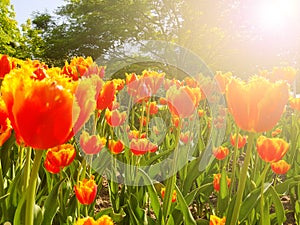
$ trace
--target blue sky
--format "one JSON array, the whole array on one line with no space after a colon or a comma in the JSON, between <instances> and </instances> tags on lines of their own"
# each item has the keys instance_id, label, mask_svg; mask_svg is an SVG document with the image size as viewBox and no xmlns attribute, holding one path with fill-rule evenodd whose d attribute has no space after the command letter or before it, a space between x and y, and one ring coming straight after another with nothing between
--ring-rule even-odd
<instances>
[{"instance_id":1,"label":"blue sky","mask_svg":"<svg viewBox=\"0 0 300 225\"><path fill-rule=\"evenodd\" d=\"M31 17L32 13L35 11L44 12L46 11L50 13L59 6L64 4L64 0L10 0L11 4L14 5L14 10L16 14L16 21L17 19L19 25L23 23L25 23L26 20Z\"/></svg>"}]
</instances>

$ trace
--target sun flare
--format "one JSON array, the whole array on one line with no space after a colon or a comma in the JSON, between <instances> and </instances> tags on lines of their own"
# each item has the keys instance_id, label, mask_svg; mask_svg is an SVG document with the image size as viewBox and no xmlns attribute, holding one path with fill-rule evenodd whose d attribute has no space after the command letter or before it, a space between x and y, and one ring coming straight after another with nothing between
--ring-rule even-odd
<instances>
[{"instance_id":1,"label":"sun flare","mask_svg":"<svg viewBox=\"0 0 300 225\"><path fill-rule=\"evenodd\" d=\"M269 30L278 31L284 29L289 26L292 20L294 20L300 5L298 0L277 0L275 1L261 1L260 4L257 9L257 17L256 17L258 25L263 29L265 30Z\"/></svg>"}]
</instances>

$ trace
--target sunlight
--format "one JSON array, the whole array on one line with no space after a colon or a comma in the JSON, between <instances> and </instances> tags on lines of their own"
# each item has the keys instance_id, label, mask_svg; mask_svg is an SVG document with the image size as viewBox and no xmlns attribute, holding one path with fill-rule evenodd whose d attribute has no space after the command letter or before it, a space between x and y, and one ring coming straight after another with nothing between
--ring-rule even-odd
<instances>
[{"instance_id":1,"label":"sunlight","mask_svg":"<svg viewBox=\"0 0 300 225\"><path fill-rule=\"evenodd\" d=\"M295 0L278 0L274 1L264 1L259 5L256 18L258 24L261 29L268 31L272 30L273 31L279 31L289 26L290 25L290 21L294 19L294 18L297 14L297 10L299 6L299 1Z\"/></svg>"}]
</instances>

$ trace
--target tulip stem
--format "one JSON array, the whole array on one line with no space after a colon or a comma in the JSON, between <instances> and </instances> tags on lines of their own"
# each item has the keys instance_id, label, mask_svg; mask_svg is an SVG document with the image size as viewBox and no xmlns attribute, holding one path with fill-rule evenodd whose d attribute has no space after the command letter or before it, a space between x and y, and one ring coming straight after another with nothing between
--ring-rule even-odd
<instances>
[{"instance_id":1,"label":"tulip stem","mask_svg":"<svg viewBox=\"0 0 300 225\"><path fill-rule=\"evenodd\" d=\"M166 181L166 187L165 194L163 202L163 218L164 224L167 224L167 220L170 212L172 201L173 189L174 191L176 180L176 165L178 164L179 150L179 143L180 133L182 122L181 118L180 120L179 118L179 125L178 125L176 137L175 142L177 145L175 149L174 150L173 162L170 169L170 175L171 175Z\"/></svg>"},{"instance_id":2,"label":"tulip stem","mask_svg":"<svg viewBox=\"0 0 300 225\"><path fill-rule=\"evenodd\" d=\"M235 180L236 180L235 178L237 159L238 146L239 136L239 128L237 128L235 142L233 155L232 170L232 180L230 188L229 196L231 196L234 191L235 193Z\"/></svg>"},{"instance_id":3,"label":"tulip stem","mask_svg":"<svg viewBox=\"0 0 300 225\"><path fill-rule=\"evenodd\" d=\"M262 175L261 182L261 192L260 207L261 219L261 223L262 225L264 220L265 222L264 215L264 188L265 178L270 165L271 164L267 164L264 168Z\"/></svg>"},{"instance_id":4,"label":"tulip stem","mask_svg":"<svg viewBox=\"0 0 300 225\"><path fill-rule=\"evenodd\" d=\"M237 195L233 211L230 225L234 225L238 224L238 219L244 191L247 178L247 175L248 167L250 163L251 156L251 152L253 144L255 133L249 133L248 143L247 147L246 154L239 178L240 178L237 191Z\"/></svg>"},{"instance_id":5,"label":"tulip stem","mask_svg":"<svg viewBox=\"0 0 300 225\"><path fill-rule=\"evenodd\" d=\"M28 147L26 150L26 159L24 169L24 177L23 190L26 190L28 186L30 174L30 170L31 154L32 150L31 147ZM21 151L24 151L23 146Z\"/></svg>"},{"instance_id":6,"label":"tulip stem","mask_svg":"<svg viewBox=\"0 0 300 225\"><path fill-rule=\"evenodd\" d=\"M32 169L30 176L29 183L27 190L26 210L25 221L25 225L33 225L34 223L34 208L35 202L36 186L38 175L38 173L40 166L43 153L43 151L41 150L36 150L35 152L35 156Z\"/></svg>"}]
</instances>

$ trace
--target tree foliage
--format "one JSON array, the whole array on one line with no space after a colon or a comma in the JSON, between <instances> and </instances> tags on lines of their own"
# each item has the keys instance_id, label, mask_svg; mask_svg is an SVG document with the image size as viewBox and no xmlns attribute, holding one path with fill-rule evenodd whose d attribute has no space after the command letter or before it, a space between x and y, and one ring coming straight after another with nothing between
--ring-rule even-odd
<instances>
[{"instance_id":1,"label":"tree foliage","mask_svg":"<svg viewBox=\"0 0 300 225\"><path fill-rule=\"evenodd\" d=\"M42 46L44 42L43 43L43 39L39 35L39 31L35 29L32 29L32 25L29 19L26 24L21 24L21 30L15 18L15 14L14 9L9 0L2 0L0 3L0 25L1 23L0 30L0 53L5 54L16 57L21 59L42 57L43 50Z\"/></svg>"}]
</instances>

